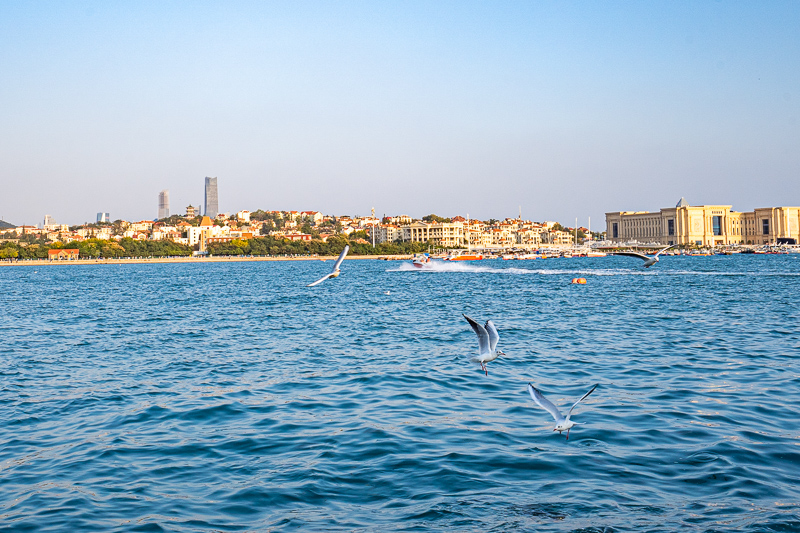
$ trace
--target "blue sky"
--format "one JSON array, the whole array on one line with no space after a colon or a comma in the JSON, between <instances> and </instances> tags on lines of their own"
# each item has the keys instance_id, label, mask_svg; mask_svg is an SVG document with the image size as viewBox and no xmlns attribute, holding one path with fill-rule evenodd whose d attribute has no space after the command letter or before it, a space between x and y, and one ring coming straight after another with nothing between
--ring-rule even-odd
<instances>
[{"instance_id":1,"label":"blue sky","mask_svg":"<svg viewBox=\"0 0 800 533\"><path fill-rule=\"evenodd\" d=\"M0 9L0 217L15 224L40 224L44 213L67 225L93 221L97 211L130 220L156 217L158 191L169 189L173 214L202 201L204 176L218 176L221 211L246 209L317 210L330 214L429 214L482 218L515 216L521 206L524 218L585 224L603 230L605 211L652 210L673 205L683 196L692 204L732 204L735 211L800 202L800 2L547 2L301 2L4 2Z\"/></svg>"}]
</instances>

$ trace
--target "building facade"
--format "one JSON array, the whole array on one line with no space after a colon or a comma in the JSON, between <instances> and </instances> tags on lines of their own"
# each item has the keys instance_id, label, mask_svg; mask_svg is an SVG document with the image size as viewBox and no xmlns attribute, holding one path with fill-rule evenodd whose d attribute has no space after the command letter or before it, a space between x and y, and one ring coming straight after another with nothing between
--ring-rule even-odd
<instances>
[{"instance_id":1,"label":"building facade","mask_svg":"<svg viewBox=\"0 0 800 533\"><path fill-rule=\"evenodd\" d=\"M218 194L217 177L205 177L204 215L209 217L212 219L216 218L219 213L218 200Z\"/></svg>"},{"instance_id":2,"label":"building facade","mask_svg":"<svg viewBox=\"0 0 800 533\"><path fill-rule=\"evenodd\" d=\"M464 226L462 222L438 223L415 222L403 227L403 239L413 242L419 242L424 243L430 241L439 245L449 247L453 247L464 246L466 242L465 237Z\"/></svg>"},{"instance_id":3,"label":"building facade","mask_svg":"<svg viewBox=\"0 0 800 533\"><path fill-rule=\"evenodd\" d=\"M159 193L158 202L158 219L162 219L170 217L169 210L169 190L163 190Z\"/></svg>"},{"instance_id":4,"label":"building facade","mask_svg":"<svg viewBox=\"0 0 800 533\"><path fill-rule=\"evenodd\" d=\"M732 244L748 244L757 245L783 243L796 244L800 235L800 207L780 207L758 208L751 212L733 212L730 205L713 205L691 206L682 198L674 208L663 208L657 212L618 212L606 213L606 229L607 239L613 242L639 241L643 243L652 242L669 245L722 246Z\"/></svg>"}]
</instances>

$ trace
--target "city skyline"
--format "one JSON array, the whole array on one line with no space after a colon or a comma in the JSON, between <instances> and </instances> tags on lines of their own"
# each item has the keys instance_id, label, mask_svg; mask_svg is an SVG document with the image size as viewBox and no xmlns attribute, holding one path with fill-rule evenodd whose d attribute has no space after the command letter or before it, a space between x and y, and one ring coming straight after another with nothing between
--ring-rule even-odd
<instances>
[{"instance_id":1,"label":"city skyline","mask_svg":"<svg viewBox=\"0 0 800 533\"><path fill-rule=\"evenodd\" d=\"M218 175L226 185L218 209L315 209L326 213L406 212L411 215L469 213L478 218L515 216L521 204L524 216L558 220L602 220L605 211L630 209L653 210L682 195L698 204L725 203L740 211L774 204L777 193L791 205L800 204L800 37L793 26L800 16L800 3L670 2L528 2L435 4L425 2L309 4L109 4L91 1L81 4L0 4L0 64L6 77L0 95L6 106L0 134L0 214L14 224L34 224L45 212L71 226L90 220L99 208L121 219L141 218L155 191L169 188L174 205L198 204L197 176Z\"/></svg>"}]
</instances>

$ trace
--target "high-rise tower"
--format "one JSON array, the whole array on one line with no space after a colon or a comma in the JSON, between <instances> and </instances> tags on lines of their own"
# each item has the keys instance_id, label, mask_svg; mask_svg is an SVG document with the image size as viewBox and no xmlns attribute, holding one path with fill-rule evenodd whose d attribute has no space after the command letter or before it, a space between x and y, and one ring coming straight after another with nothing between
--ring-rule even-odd
<instances>
[{"instance_id":1,"label":"high-rise tower","mask_svg":"<svg viewBox=\"0 0 800 533\"><path fill-rule=\"evenodd\" d=\"M163 219L169 217L169 191L165 189L159 193L158 212L158 219Z\"/></svg>"},{"instance_id":2,"label":"high-rise tower","mask_svg":"<svg viewBox=\"0 0 800 533\"><path fill-rule=\"evenodd\" d=\"M213 219L218 215L218 198L217 177L205 177L205 192L204 215L208 216Z\"/></svg>"}]
</instances>

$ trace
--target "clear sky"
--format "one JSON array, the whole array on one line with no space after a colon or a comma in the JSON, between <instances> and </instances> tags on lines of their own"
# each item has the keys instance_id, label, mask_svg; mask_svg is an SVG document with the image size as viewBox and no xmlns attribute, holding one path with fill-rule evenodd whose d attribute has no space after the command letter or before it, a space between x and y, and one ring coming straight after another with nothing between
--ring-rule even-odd
<instances>
[{"instance_id":1,"label":"clear sky","mask_svg":"<svg viewBox=\"0 0 800 533\"><path fill-rule=\"evenodd\" d=\"M401 214L505 218L522 210L523 218L585 224L604 230L607 210L652 210L673 205L683 196L692 204L732 204L735 211L800 202L800 1L522 1L518 2L420 1L308 2L96 1L6 1L0 2L0 217L15 224L41 224L45 213L68 225L94 220L99 210L129 221L156 217L159 190L170 190L172 214L203 201L204 176L218 176L220 210L318 210L330 215Z\"/></svg>"}]
</instances>

